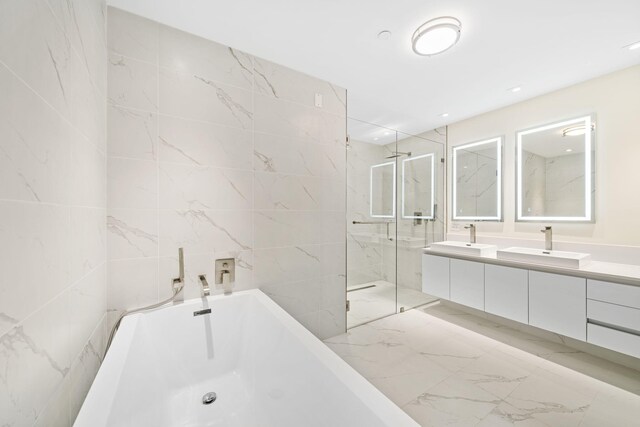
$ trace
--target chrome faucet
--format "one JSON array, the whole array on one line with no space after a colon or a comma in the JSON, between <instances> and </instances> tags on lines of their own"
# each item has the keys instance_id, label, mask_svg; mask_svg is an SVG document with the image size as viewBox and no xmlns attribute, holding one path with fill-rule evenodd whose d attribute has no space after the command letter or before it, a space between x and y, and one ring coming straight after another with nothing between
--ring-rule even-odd
<instances>
[{"instance_id":1,"label":"chrome faucet","mask_svg":"<svg viewBox=\"0 0 640 427\"><path fill-rule=\"evenodd\" d=\"M183 248L178 248L179 256L179 277L173 279L172 283L173 289L175 294L174 301L184 301L184 293L180 292L184 286L184 257Z\"/></svg>"},{"instance_id":2,"label":"chrome faucet","mask_svg":"<svg viewBox=\"0 0 640 427\"><path fill-rule=\"evenodd\" d=\"M199 279L202 287L201 294L204 298L210 295L210 288L205 275L199 275Z\"/></svg>"},{"instance_id":3,"label":"chrome faucet","mask_svg":"<svg viewBox=\"0 0 640 427\"><path fill-rule=\"evenodd\" d=\"M550 226L545 226L545 228L541 230L545 235L545 251L552 251L553 244L552 241L552 227Z\"/></svg>"},{"instance_id":4,"label":"chrome faucet","mask_svg":"<svg viewBox=\"0 0 640 427\"><path fill-rule=\"evenodd\" d=\"M475 244L476 242L476 226L473 224L469 224L469 225L464 227L465 229L469 229L470 231L470 242L471 244Z\"/></svg>"}]
</instances>

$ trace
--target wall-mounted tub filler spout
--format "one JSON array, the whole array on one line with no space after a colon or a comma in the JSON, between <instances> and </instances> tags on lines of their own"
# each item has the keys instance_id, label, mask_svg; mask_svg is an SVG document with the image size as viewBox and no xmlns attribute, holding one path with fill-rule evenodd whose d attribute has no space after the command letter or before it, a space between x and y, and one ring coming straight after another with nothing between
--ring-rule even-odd
<instances>
[{"instance_id":1,"label":"wall-mounted tub filler spout","mask_svg":"<svg viewBox=\"0 0 640 427\"><path fill-rule=\"evenodd\" d=\"M210 295L210 288L205 275L199 275L199 281L200 279L202 289L201 290L201 294L204 298Z\"/></svg>"},{"instance_id":2,"label":"wall-mounted tub filler spout","mask_svg":"<svg viewBox=\"0 0 640 427\"><path fill-rule=\"evenodd\" d=\"M473 224L469 224L469 225L464 227L465 229L469 229L470 233L470 239L469 243L471 244L475 244L476 242L476 226Z\"/></svg>"},{"instance_id":3,"label":"wall-mounted tub filler spout","mask_svg":"<svg viewBox=\"0 0 640 427\"><path fill-rule=\"evenodd\" d=\"M550 226L545 226L545 228L541 230L545 235L545 251L549 252L552 251L553 244L552 241L552 227Z\"/></svg>"},{"instance_id":4,"label":"wall-mounted tub filler spout","mask_svg":"<svg viewBox=\"0 0 640 427\"><path fill-rule=\"evenodd\" d=\"M152 305L146 307L130 310L123 312L114 325L110 333L103 357L106 356L115 335L120 325L123 318L127 315L143 311L155 309L169 303L179 300L183 300L183 297L181 293L184 287L184 257L183 248L179 248L178 251L179 273L179 277L172 280L173 293L171 297Z\"/></svg>"}]
</instances>

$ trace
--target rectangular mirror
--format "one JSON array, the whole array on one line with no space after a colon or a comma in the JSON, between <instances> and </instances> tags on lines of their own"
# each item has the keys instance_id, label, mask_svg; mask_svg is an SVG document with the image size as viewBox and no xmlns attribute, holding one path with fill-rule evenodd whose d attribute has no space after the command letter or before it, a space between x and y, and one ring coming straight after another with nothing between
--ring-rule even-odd
<instances>
[{"instance_id":1,"label":"rectangular mirror","mask_svg":"<svg viewBox=\"0 0 640 427\"><path fill-rule=\"evenodd\" d=\"M453 209L453 220L489 220L500 221L502 217L502 138L498 137L486 140L457 146L453 148L453 193L452 197Z\"/></svg>"},{"instance_id":2,"label":"rectangular mirror","mask_svg":"<svg viewBox=\"0 0 640 427\"><path fill-rule=\"evenodd\" d=\"M594 117L590 115L517 132L516 148L517 168L517 221L560 221L587 222L593 220L593 185L595 176L593 164L594 136L595 132Z\"/></svg>"},{"instance_id":3,"label":"rectangular mirror","mask_svg":"<svg viewBox=\"0 0 640 427\"><path fill-rule=\"evenodd\" d=\"M370 167L370 216L380 218L394 218L396 206L395 202L396 196L395 190L396 186L396 168L395 161L374 165Z\"/></svg>"},{"instance_id":4,"label":"rectangular mirror","mask_svg":"<svg viewBox=\"0 0 640 427\"><path fill-rule=\"evenodd\" d=\"M434 153L407 158L402 161L402 191L401 195L402 211L402 218L407 219L434 219L434 175L435 171L434 158Z\"/></svg>"}]
</instances>

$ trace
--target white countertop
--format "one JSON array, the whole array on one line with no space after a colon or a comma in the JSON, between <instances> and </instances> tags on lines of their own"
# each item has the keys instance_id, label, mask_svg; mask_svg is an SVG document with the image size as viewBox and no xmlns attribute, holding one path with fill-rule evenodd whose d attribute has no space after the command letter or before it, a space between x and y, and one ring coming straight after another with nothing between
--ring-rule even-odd
<instances>
[{"instance_id":1,"label":"white countertop","mask_svg":"<svg viewBox=\"0 0 640 427\"><path fill-rule=\"evenodd\" d=\"M532 270L587 278L588 279L607 281L635 286L640 286L640 265L623 264L597 261L593 261L581 268L567 268L515 261L499 259L495 255L485 256L464 255L432 250L429 248L423 248L424 253L427 254L465 260Z\"/></svg>"}]
</instances>

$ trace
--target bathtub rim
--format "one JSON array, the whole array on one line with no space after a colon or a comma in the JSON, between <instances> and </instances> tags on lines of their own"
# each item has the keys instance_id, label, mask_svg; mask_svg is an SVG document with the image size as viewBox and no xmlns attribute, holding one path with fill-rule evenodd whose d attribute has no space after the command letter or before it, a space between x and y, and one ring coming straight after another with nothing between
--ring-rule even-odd
<instances>
[{"instance_id":1,"label":"bathtub rim","mask_svg":"<svg viewBox=\"0 0 640 427\"><path fill-rule=\"evenodd\" d=\"M212 301L247 296L252 296L276 318L281 326L287 328L301 344L311 352L317 360L333 373L363 404L385 424L391 426L420 426L414 420L353 368L269 297L259 289L251 289L227 294L213 295L206 298L209 307ZM203 307L203 298L194 298L140 313L136 313L125 317L104 360L101 365L73 426L106 426L109 418L120 380L139 321L144 316L166 310L170 311L194 305L194 311Z\"/></svg>"}]
</instances>

